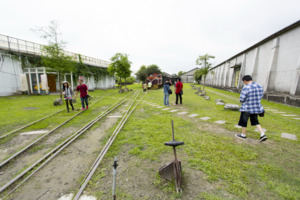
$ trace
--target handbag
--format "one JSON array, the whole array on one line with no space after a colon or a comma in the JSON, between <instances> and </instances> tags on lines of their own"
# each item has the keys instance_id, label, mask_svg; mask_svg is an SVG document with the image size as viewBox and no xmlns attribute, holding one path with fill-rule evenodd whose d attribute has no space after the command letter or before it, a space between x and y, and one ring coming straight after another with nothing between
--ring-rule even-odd
<instances>
[{"instance_id":1,"label":"handbag","mask_svg":"<svg viewBox=\"0 0 300 200\"><path fill-rule=\"evenodd\" d=\"M172 94L172 90L170 88L168 91L169 94Z\"/></svg>"},{"instance_id":2,"label":"handbag","mask_svg":"<svg viewBox=\"0 0 300 200\"><path fill-rule=\"evenodd\" d=\"M262 113L258 114L260 117L264 117L265 112L263 111Z\"/></svg>"}]
</instances>

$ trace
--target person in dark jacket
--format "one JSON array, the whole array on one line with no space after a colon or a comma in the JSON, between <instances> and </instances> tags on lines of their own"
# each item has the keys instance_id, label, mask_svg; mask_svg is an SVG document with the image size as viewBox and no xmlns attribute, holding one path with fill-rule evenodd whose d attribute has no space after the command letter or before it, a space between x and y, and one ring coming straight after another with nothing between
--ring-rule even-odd
<instances>
[{"instance_id":1,"label":"person in dark jacket","mask_svg":"<svg viewBox=\"0 0 300 200\"><path fill-rule=\"evenodd\" d=\"M77 86L75 98L80 90L80 97L82 105L82 109L81 110L89 109L88 108L88 88L84 83L83 85L83 80L81 79L79 79L79 85ZM85 106L86 104L86 108Z\"/></svg>"},{"instance_id":2,"label":"person in dark jacket","mask_svg":"<svg viewBox=\"0 0 300 200\"><path fill-rule=\"evenodd\" d=\"M70 103L71 106L73 111L74 111L74 107L72 103L72 98L74 95L73 90L69 87L69 83L66 81L64 81L63 84L63 90L64 98L66 102L67 112L69 112L69 107L68 103Z\"/></svg>"},{"instance_id":3,"label":"person in dark jacket","mask_svg":"<svg viewBox=\"0 0 300 200\"><path fill-rule=\"evenodd\" d=\"M164 85L164 105L169 106L169 93L170 87L172 84L169 79L167 79Z\"/></svg>"}]
</instances>

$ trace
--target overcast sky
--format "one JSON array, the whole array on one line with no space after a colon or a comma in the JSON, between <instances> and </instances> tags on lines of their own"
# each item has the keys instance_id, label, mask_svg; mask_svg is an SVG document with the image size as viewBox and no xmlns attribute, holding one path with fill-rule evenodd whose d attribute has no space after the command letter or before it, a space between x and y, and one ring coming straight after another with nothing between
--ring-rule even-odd
<instances>
[{"instance_id":1,"label":"overcast sky","mask_svg":"<svg viewBox=\"0 0 300 200\"><path fill-rule=\"evenodd\" d=\"M132 65L132 69L135 73L143 65L157 64L164 71L171 74L181 71L188 71L196 67L195 62L197 56L208 53L217 57L211 62L216 65L274 33L300 19L300 0L294 0L163 0L71 0L0 0L1 5L0 18L0 34L6 35L47 45L47 41L40 39L37 34L31 31L31 28L47 26L51 20L57 20L60 25L61 39L67 42L66 50L109 61L114 54L119 52L128 54Z\"/></svg>"}]
</instances>

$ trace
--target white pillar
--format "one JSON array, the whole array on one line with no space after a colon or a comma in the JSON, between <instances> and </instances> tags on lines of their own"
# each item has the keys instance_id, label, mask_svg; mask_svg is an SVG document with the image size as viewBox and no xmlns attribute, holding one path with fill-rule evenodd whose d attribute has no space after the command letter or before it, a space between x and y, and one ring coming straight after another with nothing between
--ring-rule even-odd
<instances>
[{"instance_id":1,"label":"white pillar","mask_svg":"<svg viewBox=\"0 0 300 200\"><path fill-rule=\"evenodd\" d=\"M46 74L46 70L45 67L43 68L44 74L47 79L46 84L47 82L46 89L46 94L49 94L48 79Z\"/></svg>"},{"instance_id":2,"label":"white pillar","mask_svg":"<svg viewBox=\"0 0 300 200\"><path fill-rule=\"evenodd\" d=\"M71 71L71 86L72 90L74 90L73 81L73 75Z\"/></svg>"},{"instance_id":3,"label":"white pillar","mask_svg":"<svg viewBox=\"0 0 300 200\"><path fill-rule=\"evenodd\" d=\"M278 53L279 45L279 38L275 38L273 41L273 45L272 46L270 59L267 68L267 73L264 86L264 90L267 91L274 89L274 85L272 85L271 78L271 73L276 70L277 62Z\"/></svg>"},{"instance_id":4,"label":"white pillar","mask_svg":"<svg viewBox=\"0 0 300 200\"><path fill-rule=\"evenodd\" d=\"M292 83L292 86L290 92L291 95L299 95L300 93L300 88L299 90L300 86L300 55L299 55L296 67L296 69Z\"/></svg>"},{"instance_id":5,"label":"white pillar","mask_svg":"<svg viewBox=\"0 0 300 200\"><path fill-rule=\"evenodd\" d=\"M37 82L38 94L40 94L40 89L39 80L38 71L36 67L36 76Z\"/></svg>"},{"instance_id":6,"label":"white pillar","mask_svg":"<svg viewBox=\"0 0 300 200\"><path fill-rule=\"evenodd\" d=\"M29 71L28 75L29 74L30 85L31 93L33 94L32 80L31 75L31 70L29 67L28 71Z\"/></svg>"}]
</instances>

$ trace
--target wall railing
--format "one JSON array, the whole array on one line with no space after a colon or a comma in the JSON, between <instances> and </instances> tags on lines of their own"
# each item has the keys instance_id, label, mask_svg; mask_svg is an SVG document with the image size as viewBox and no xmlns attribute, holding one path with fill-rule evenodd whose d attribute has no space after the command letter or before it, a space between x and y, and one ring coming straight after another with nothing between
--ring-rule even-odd
<instances>
[{"instance_id":1,"label":"wall railing","mask_svg":"<svg viewBox=\"0 0 300 200\"><path fill-rule=\"evenodd\" d=\"M47 54L43 50L44 45L39 44L24 40L4 35L0 34L0 49L6 50L19 53L41 56ZM82 62L85 64L104 68L107 68L110 63L106 61L99 59L90 57L83 55L81 55ZM65 55L72 57L72 60L79 62L79 55L68 51L64 51Z\"/></svg>"}]
</instances>

